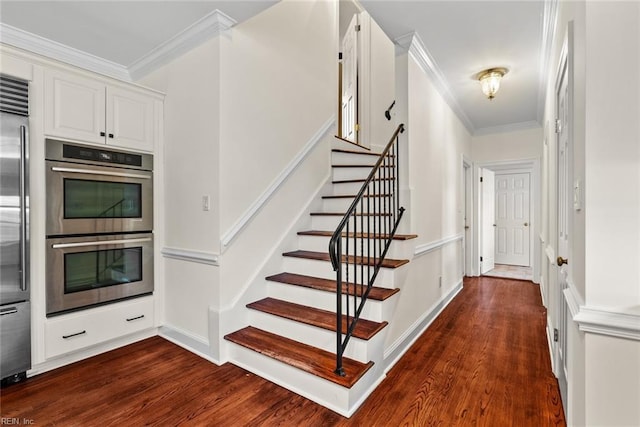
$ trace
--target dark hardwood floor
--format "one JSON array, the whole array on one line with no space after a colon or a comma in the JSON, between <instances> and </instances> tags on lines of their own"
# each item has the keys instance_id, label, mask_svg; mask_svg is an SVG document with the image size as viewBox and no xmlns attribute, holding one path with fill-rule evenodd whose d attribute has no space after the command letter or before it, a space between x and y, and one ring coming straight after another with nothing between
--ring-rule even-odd
<instances>
[{"instance_id":1,"label":"dark hardwood floor","mask_svg":"<svg viewBox=\"0 0 640 427\"><path fill-rule=\"evenodd\" d=\"M32 420L33 425L80 426L137 426L146 425L169 426L187 425L204 426L440 426L463 425L505 426L545 426L566 425L557 383L551 371L544 326L546 317L537 285L527 282L483 277L467 279L461 292L393 368L379 387L349 420L229 363L219 367L159 337L155 337L29 379L1 390L0 410L4 423L6 417Z\"/></svg>"}]
</instances>

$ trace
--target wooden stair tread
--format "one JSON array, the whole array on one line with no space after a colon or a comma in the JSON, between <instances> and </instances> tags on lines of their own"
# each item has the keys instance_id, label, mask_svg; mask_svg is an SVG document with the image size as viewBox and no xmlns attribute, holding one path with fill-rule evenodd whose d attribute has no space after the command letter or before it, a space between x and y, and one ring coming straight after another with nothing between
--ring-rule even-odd
<instances>
[{"instance_id":1,"label":"wooden stair tread","mask_svg":"<svg viewBox=\"0 0 640 427\"><path fill-rule=\"evenodd\" d=\"M353 154L366 155L371 156L380 157L380 153L370 152L352 150L342 149L332 149L332 152L338 153Z\"/></svg>"},{"instance_id":2,"label":"wooden stair tread","mask_svg":"<svg viewBox=\"0 0 640 427\"><path fill-rule=\"evenodd\" d=\"M357 183L367 181L365 180L367 179L352 179L348 180L335 180L331 182L334 184ZM394 178L376 178L371 181L371 182L378 181L393 181L396 179Z\"/></svg>"},{"instance_id":3,"label":"wooden stair tread","mask_svg":"<svg viewBox=\"0 0 640 427\"><path fill-rule=\"evenodd\" d=\"M344 165L332 165L333 168L367 168L371 169L374 165L369 165L351 164L348 164ZM384 168L392 168L395 166L393 165L382 165L379 167Z\"/></svg>"},{"instance_id":4,"label":"wooden stair tread","mask_svg":"<svg viewBox=\"0 0 640 427\"><path fill-rule=\"evenodd\" d=\"M354 237L354 232L348 232L350 233L343 232L341 237L347 237L351 238L356 237L362 237L374 239L388 239L388 234L378 234L356 233ZM308 236L329 237L333 236L334 231L312 230L297 232L298 235ZM393 236L393 240L409 240L417 238L418 236L414 234L396 234Z\"/></svg>"},{"instance_id":5,"label":"wooden stair tread","mask_svg":"<svg viewBox=\"0 0 640 427\"><path fill-rule=\"evenodd\" d=\"M342 213L338 212L311 212L310 215L313 216L337 216L344 217L345 213L343 211ZM356 213L355 216L370 216L368 217L381 216L388 217L392 215L391 213Z\"/></svg>"},{"instance_id":6,"label":"wooden stair tread","mask_svg":"<svg viewBox=\"0 0 640 427\"><path fill-rule=\"evenodd\" d=\"M344 387L350 388L373 366L373 362L363 363L347 358L343 358L343 364L345 376L341 376L335 373L336 357L333 353L286 338L254 327L249 326L225 336L225 339L229 341L267 356Z\"/></svg>"},{"instance_id":7,"label":"wooden stair tread","mask_svg":"<svg viewBox=\"0 0 640 427\"><path fill-rule=\"evenodd\" d=\"M328 252L318 252L302 250L283 253L283 256L300 258L325 261L331 261ZM368 257L359 257L350 256L347 258L344 254L341 261L351 264L375 265L375 258L368 259ZM397 268L409 262L407 259L395 259L385 258L380 267L389 268Z\"/></svg>"},{"instance_id":8,"label":"wooden stair tread","mask_svg":"<svg viewBox=\"0 0 640 427\"><path fill-rule=\"evenodd\" d=\"M285 272L267 277L266 280L292 285L304 287L322 291L335 293L337 286L335 280L327 279L297 274ZM368 298L377 301L383 301L400 291L399 288L391 289L372 286L369 292ZM356 294L362 294L366 288L364 285L356 285ZM343 286L343 292L347 292L347 286L349 286L349 291L353 292L354 285L345 283Z\"/></svg>"},{"instance_id":9,"label":"wooden stair tread","mask_svg":"<svg viewBox=\"0 0 640 427\"><path fill-rule=\"evenodd\" d=\"M342 198L355 199L356 195L325 195L327 196L322 196L322 199L338 199ZM372 194L368 195L363 195L363 197L391 197L391 195L389 194Z\"/></svg>"},{"instance_id":10,"label":"wooden stair tread","mask_svg":"<svg viewBox=\"0 0 640 427\"><path fill-rule=\"evenodd\" d=\"M323 329L336 332L336 316L335 312L328 311L289 302L269 297L247 304L247 308L256 310ZM386 326L389 322L376 322L369 320L360 318L356 324L353 333L353 337L365 340L369 340L376 334ZM347 316L342 315L342 328L344 334L347 329Z\"/></svg>"}]
</instances>

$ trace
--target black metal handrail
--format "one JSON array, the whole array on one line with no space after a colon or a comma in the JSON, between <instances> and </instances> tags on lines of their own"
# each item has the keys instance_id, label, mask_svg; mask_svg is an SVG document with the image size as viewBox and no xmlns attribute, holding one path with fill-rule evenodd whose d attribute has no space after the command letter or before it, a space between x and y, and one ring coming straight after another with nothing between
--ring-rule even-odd
<instances>
[{"instance_id":1,"label":"black metal handrail","mask_svg":"<svg viewBox=\"0 0 640 427\"><path fill-rule=\"evenodd\" d=\"M337 292L337 332L336 373L344 377L342 358L388 250L404 211L399 202L399 134L404 132L404 125L400 124L389 141L331 238L329 245L329 253L333 268L336 272ZM345 296L346 308L343 308L343 295ZM345 241L343 253L343 238Z\"/></svg>"}]
</instances>

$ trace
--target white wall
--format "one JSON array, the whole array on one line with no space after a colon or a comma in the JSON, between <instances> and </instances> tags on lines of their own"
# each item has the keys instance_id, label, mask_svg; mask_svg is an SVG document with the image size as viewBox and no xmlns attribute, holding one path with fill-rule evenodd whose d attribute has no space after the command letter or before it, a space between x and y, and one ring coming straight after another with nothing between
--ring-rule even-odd
<instances>
[{"instance_id":1,"label":"white wall","mask_svg":"<svg viewBox=\"0 0 640 427\"><path fill-rule=\"evenodd\" d=\"M408 208L403 231L417 234L416 245L417 254L406 267L405 276L399 286L401 290L393 319L390 323L386 343L387 349L393 349L403 338L414 332L413 328L421 328L462 282L462 242L464 210L463 190L463 156L471 158L471 138L467 130L439 93L427 73L411 54L403 53L396 58L397 120L406 124L406 131L401 138L401 152L406 161L402 177L404 183L403 204ZM444 242L450 238L454 238L449 243Z\"/></svg>"},{"instance_id":2,"label":"white wall","mask_svg":"<svg viewBox=\"0 0 640 427\"><path fill-rule=\"evenodd\" d=\"M165 164L165 248L198 253L213 256L218 252L220 236L219 220L221 209L219 193L219 129L219 84L220 38L215 38L190 51L142 79L142 83L166 93L164 108ZM165 325L181 331L202 342L208 342L208 307L219 295L219 269L214 266L186 260L167 259L165 265ZM203 195L210 195L210 211L203 211L201 203Z\"/></svg>"},{"instance_id":3,"label":"white wall","mask_svg":"<svg viewBox=\"0 0 640 427\"><path fill-rule=\"evenodd\" d=\"M188 252L186 259L170 259L166 264L166 325L187 337L211 346L213 360L220 360L221 329L233 330L236 325L219 325L222 310L229 310L256 280L282 238L329 176L329 145L325 135L316 135L322 128L331 136L330 120L335 111L337 40L337 4L333 2L284 0L219 36L202 44L143 79L143 83L166 93L165 112L166 168L166 248ZM211 211L203 212L201 204L204 195L211 196ZM321 139L312 147L308 146L315 136ZM201 255L213 263L196 259Z\"/></svg>"},{"instance_id":4,"label":"white wall","mask_svg":"<svg viewBox=\"0 0 640 427\"><path fill-rule=\"evenodd\" d=\"M619 310L631 310L640 313L640 240L634 237L640 235L640 108L639 90L640 86L640 21L638 17L639 2L620 3L586 2L586 46L587 68L585 90L588 95L586 107L585 174L585 198L589 208L586 212L586 304L593 306L614 307ZM617 64L615 76L611 76L611 64ZM601 268L605 264L616 268Z\"/></svg>"},{"instance_id":5,"label":"white wall","mask_svg":"<svg viewBox=\"0 0 640 427\"><path fill-rule=\"evenodd\" d=\"M337 27L336 6L335 2L284 0L233 29L231 38L222 38L221 99L220 131L221 151L220 175L221 202L224 207L221 216L221 229L226 233L284 168L309 139L335 111L337 91Z\"/></svg>"},{"instance_id":6,"label":"white wall","mask_svg":"<svg viewBox=\"0 0 640 427\"><path fill-rule=\"evenodd\" d=\"M472 137L472 153L473 161L477 163L520 160L525 159L540 159L542 155L543 137L543 128L533 128L530 129L478 136Z\"/></svg>"},{"instance_id":7,"label":"white wall","mask_svg":"<svg viewBox=\"0 0 640 427\"><path fill-rule=\"evenodd\" d=\"M304 149L311 139L335 113L337 90L337 4L333 2L284 0L235 28L231 38L222 38L220 160L221 227L224 235L237 224L278 177ZM221 293L218 308L229 309L254 279L271 251L308 202L308 198L317 191L329 174L329 142L320 142L317 148L325 154L314 152L306 159L303 173L288 179L294 187L284 190L289 195L278 201L270 200L272 208L266 207L222 251Z\"/></svg>"},{"instance_id":8,"label":"white wall","mask_svg":"<svg viewBox=\"0 0 640 427\"><path fill-rule=\"evenodd\" d=\"M545 123L550 124L555 119L554 88L561 48L570 24L573 28L573 127L573 147L572 182L581 181L584 193L582 209L570 211L569 288L565 295L571 309L568 329L568 402L565 409L570 425L625 426L640 424L640 355L640 228L640 130L638 118L640 114L640 4L636 2L579 2L558 2L558 20L549 69ZM566 298L558 299L556 271L552 254L556 251L556 140L550 125L543 169L546 174L543 201L547 213L545 235L547 246L543 252L550 255L543 270L548 289L551 328L558 326L558 308ZM616 64L615 77L611 77L610 64Z\"/></svg>"}]
</instances>

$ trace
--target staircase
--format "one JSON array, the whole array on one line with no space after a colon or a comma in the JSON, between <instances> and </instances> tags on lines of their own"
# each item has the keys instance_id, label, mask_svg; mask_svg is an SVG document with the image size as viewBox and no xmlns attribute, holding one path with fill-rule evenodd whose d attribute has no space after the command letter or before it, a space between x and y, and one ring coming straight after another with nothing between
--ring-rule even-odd
<instances>
[{"instance_id":1,"label":"staircase","mask_svg":"<svg viewBox=\"0 0 640 427\"><path fill-rule=\"evenodd\" d=\"M339 148L332 149L332 192L322 197L322 211L311 213L312 230L298 231L298 249L283 254L283 272L267 277L265 283L268 297L248 304L251 325L224 336L232 344L229 350L230 358L234 363L346 416L350 416L384 377L383 361L385 330L394 310L394 296L400 291L395 285L397 272L408 262L412 248L406 243L416 235L395 235L386 258L380 264L381 268L357 323L342 358L343 375L336 374L337 284L328 249L331 237L380 155L353 146L349 149ZM344 263L366 264L375 261L364 247L353 254L343 256ZM343 291L362 295L367 288L361 284L345 282L341 284ZM342 315L341 331L347 331L351 316ZM357 222L374 221L373 215L363 215ZM358 232L342 233L342 239L346 241ZM349 304L347 296L342 295L342 305ZM388 236L378 233L374 238L382 239ZM367 196L375 200L381 194L372 194Z\"/></svg>"}]
</instances>

